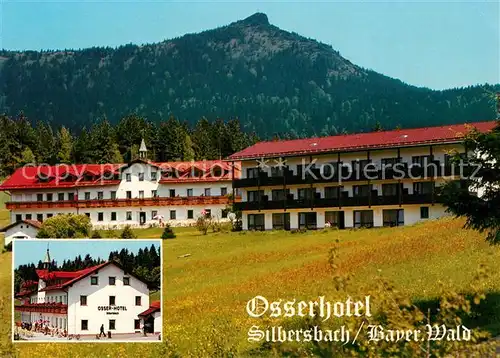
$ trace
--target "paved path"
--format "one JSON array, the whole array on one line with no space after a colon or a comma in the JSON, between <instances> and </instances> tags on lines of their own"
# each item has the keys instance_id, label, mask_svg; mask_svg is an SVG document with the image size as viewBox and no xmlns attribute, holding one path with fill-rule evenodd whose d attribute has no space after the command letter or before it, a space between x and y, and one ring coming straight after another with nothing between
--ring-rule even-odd
<instances>
[{"instance_id":1,"label":"paved path","mask_svg":"<svg viewBox=\"0 0 500 358\"><path fill-rule=\"evenodd\" d=\"M140 341L154 341L159 342L158 335L156 334L149 334L145 337L141 334L119 334L113 335L111 339L101 337L100 339L97 339L95 335L81 335L80 340L74 339L76 338L71 339L59 337L54 337L37 332L33 332L33 337L29 337L21 336L22 340L33 341L48 341L52 342L56 341L61 342L65 341L68 342L84 342L88 341L97 342L108 342L127 341L131 342Z\"/></svg>"}]
</instances>

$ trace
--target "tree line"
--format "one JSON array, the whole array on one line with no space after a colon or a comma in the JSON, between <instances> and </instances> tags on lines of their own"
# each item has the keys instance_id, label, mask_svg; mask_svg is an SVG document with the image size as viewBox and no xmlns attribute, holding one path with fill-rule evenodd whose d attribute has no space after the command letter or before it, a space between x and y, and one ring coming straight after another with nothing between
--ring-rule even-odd
<instances>
[{"instance_id":1,"label":"tree line","mask_svg":"<svg viewBox=\"0 0 500 358\"><path fill-rule=\"evenodd\" d=\"M77 134L64 126L55 127L43 120L34 124L22 113L14 117L4 115L0 116L0 177L5 177L23 165L30 163L44 163L52 165L59 163L117 163L128 162L137 156L140 143L143 137L148 148L149 159L157 162L222 159L254 143L258 140L255 134L248 134L243 131L237 119L224 120L218 119L211 121L204 117L193 125L182 122L172 115L166 120L152 123L145 118L135 114L126 115L114 126L104 117L97 120L88 128L84 126Z\"/></svg>"}]
</instances>

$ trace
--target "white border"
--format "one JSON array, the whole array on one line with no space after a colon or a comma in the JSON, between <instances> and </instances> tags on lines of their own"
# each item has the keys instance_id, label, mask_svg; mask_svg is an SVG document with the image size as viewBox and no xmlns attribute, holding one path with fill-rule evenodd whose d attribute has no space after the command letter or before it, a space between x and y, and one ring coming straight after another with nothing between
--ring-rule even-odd
<instances>
[{"instance_id":1,"label":"white border","mask_svg":"<svg viewBox=\"0 0 500 358\"><path fill-rule=\"evenodd\" d=\"M92 344L135 343L144 344L142 343L153 344L164 343L163 325L164 325L163 315L164 311L163 306L163 290L164 286L163 281L164 277L163 272L164 265L163 258L163 240L155 238L148 239L146 238L141 238L139 239L126 239L126 242L155 242L159 244L160 250L160 307L160 317L161 323L160 336L161 340L135 340L131 339L125 340L57 340L14 340L15 310L14 284L15 256L15 244L17 241L22 242L38 242L42 241L49 242L59 242L63 241L72 242L76 244L82 244L89 241L93 243L106 241L116 243L118 249L120 244L124 239L13 239L12 244L11 281L11 325L10 329L11 335L11 342L15 344L35 344L40 343L71 344L75 343Z\"/></svg>"}]
</instances>

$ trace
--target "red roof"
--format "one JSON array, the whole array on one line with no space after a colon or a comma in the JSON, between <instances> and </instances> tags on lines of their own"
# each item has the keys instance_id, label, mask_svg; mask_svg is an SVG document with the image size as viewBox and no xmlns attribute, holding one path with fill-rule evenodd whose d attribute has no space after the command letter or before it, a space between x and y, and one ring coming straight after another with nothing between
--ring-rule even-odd
<instances>
[{"instance_id":1,"label":"red roof","mask_svg":"<svg viewBox=\"0 0 500 358\"><path fill-rule=\"evenodd\" d=\"M179 173L179 177L173 178L171 182L186 182L195 180L198 181L210 181L231 180L231 167L229 163L219 160L191 162L150 162L139 160L126 164L121 163L95 164L62 164L54 166L27 166L18 169L0 185L0 191L4 190L54 188L73 188L93 186L118 185L120 182L119 176L122 171L131 165L138 162L146 163L157 167L163 172L167 172L173 169ZM220 169L226 174L219 177L210 175L210 169ZM202 172L201 178L194 178L188 174L194 168ZM170 179L162 177L160 182ZM236 170L239 177L239 165Z\"/></svg>"},{"instance_id":2,"label":"red roof","mask_svg":"<svg viewBox=\"0 0 500 358\"><path fill-rule=\"evenodd\" d=\"M307 154L350 151L420 145L437 143L458 142L463 139L465 134L470 131L470 125L482 132L488 131L494 128L499 122L494 121L461 124L409 129L400 129L396 130L333 136L303 139L276 141L268 141L260 142L230 156L228 160L254 159L264 157L271 157L301 155Z\"/></svg>"},{"instance_id":3,"label":"red roof","mask_svg":"<svg viewBox=\"0 0 500 358\"><path fill-rule=\"evenodd\" d=\"M23 223L34 227L38 229L40 229L42 225L42 223L38 221L34 220L21 220L10 224L5 227L0 229L0 232L4 232L10 229L11 228Z\"/></svg>"},{"instance_id":4,"label":"red roof","mask_svg":"<svg viewBox=\"0 0 500 358\"><path fill-rule=\"evenodd\" d=\"M147 316L153 313L161 310L161 305L160 301L152 301L149 308L143 312L137 315L140 316Z\"/></svg>"},{"instance_id":5,"label":"red roof","mask_svg":"<svg viewBox=\"0 0 500 358\"><path fill-rule=\"evenodd\" d=\"M44 291L57 290L62 289L82 279L92 273L111 263L110 261L94 266L82 270L76 271L55 271L39 270L35 270L39 278L45 281L53 280L58 279L69 279L61 284L47 286L39 291Z\"/></svg>"}]
</instances>

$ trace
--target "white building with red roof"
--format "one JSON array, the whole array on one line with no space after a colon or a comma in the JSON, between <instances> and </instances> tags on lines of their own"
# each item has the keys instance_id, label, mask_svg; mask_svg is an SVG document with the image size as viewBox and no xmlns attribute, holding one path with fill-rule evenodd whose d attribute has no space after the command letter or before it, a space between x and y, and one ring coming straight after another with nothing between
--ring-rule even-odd
<instances>
[{"instance_id":1,"label":"white building with red roof","mask_svg":"<svg viewBox=\"0 0 500 358\"><path fill-rule=\"evenodd\" d=\"M312 229L334 226L339 228L396 226L411 224L445 215L446 209L440 202L435 189L448 180L458 180L465 175L470 175L474 168L453 165L451 158L454 154L471 155L464 145L464 137L473 128L483 132L493 129L497 121L411 129L403 129L317 138L261 142L232 155L227 160L232 163L241 162L241 177L233 181L233 187L241 190L242 201L234 204L242 211L243 228L248 230L293 229Z\"/></svg>"},{"instance_id":2,"label":"white building with red roof","mask_svg":"<svg viewBox=\"0 0 500 358\"><path fill-rule=\"evenodd\" d=\"M38 231L41 227L41 223L35 220L22 220L10 224L0 230L0 232L4 232L4 246L9 245L13 239L29 239L36 238Z\"/></svg>"},{"instance_id":3,"label":"white building with red roof","mask_svg":"<svg viewBox=\"0 0 500 358\"><path fill-rule=\"evenodd\" d=\"M10 200L5 204L11 213L11 223L23 220L36 220L40 222L57 214L84 214L90 217L94 227L108 229L118 228L125 225L140 226L169 222L172 226L193 224L203 211L222 220L227 217L226 207L230 202L229 197L232 192L232 178L240 175L239 163L232 164L221 160L159 163L138 159L126 164L84 164L80 165L64 164L53 166L27 166L18 169L0 185L0 190L10 193Z\"/></svg>"},{"instance_id":4,"label":"white building with red roof","mask_svg":"<svg viewBox=\"0 0 500 358\"><path fill-rule=\"evenodd\" d=\"M87 335L93 338L100 333L102 324L106 335L110 331L112 336L123 334L143 333L145 324L149 333L160 334L162 328L161 319L161 308L158 302L150 305L150 290L147 282L129 272L125 272L121 265L114 261L110 261L78 271L53 271L49 269L51 263L49 250L47 250L43 269L35 270L39 281L27 281L22 284L20 292L14 295L21 302L15 305L15 311L20 312L21 322L17 322L18 326L31 325L31 330L35 331L35 324L39 332L46 330L52 335L63 337L70 335Z\"/></svg>"}]
</instances>

